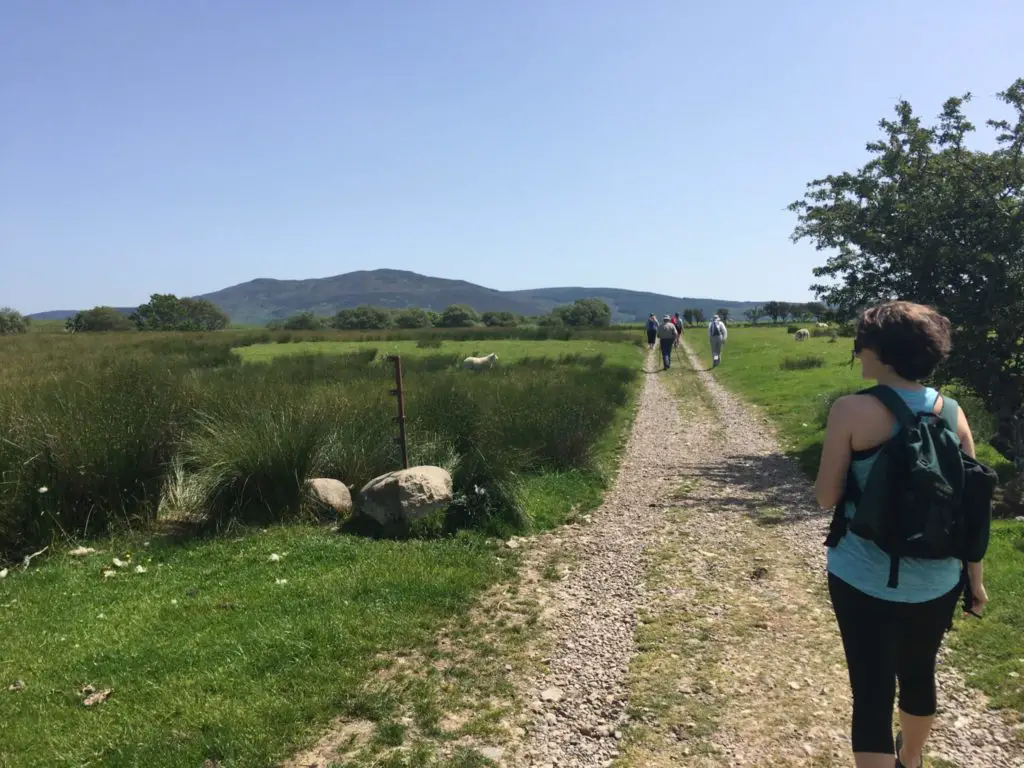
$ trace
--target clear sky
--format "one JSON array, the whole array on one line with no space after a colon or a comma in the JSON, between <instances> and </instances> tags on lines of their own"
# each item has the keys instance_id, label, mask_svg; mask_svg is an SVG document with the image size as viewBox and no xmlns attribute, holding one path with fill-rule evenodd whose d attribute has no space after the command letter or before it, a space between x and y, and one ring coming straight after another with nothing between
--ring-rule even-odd
<instances>
[{"instance_id":1,"label":"clear sky","mask_svg":"<svg viewBox=\"0 0 1024 768\"><path fill-rule=\"evenodd\" d=\"M994 95L1024 73L1024 1L909 0L693 2L670 0L0 0L0 303L28 311L136 304L155 291L192 296L258 277L305 278L380 267L402 268L507 289L568 285L608 286L723 299L806 299L811 269L823 256L788 239L795 220L785 208L812 178L858 166L877 123L901 96L930 117L946 97L972 90L977 122L998 111Z\"/></svg>"}]
</instances>

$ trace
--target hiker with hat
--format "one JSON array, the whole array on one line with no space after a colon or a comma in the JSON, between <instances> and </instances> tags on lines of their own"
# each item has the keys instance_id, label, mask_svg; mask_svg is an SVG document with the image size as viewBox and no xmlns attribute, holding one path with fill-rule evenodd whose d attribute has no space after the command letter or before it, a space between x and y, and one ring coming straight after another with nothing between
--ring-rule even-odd
<instances>
[{"instance_id":1,"label":"hiker with hat","mask_svg":"<svg viewBox=\"0 0 1024 768\"><path fill-rule=\"evenodd\" d=\"M663 320L657 331L657 336L660 342L660 346L664 370L668 370L671 366L671 357L673 348L679 336L679 332L670 315L665 314Z\"/></svg>"},{"instance_id":2,"label":"hiker with hat","mask_svg":"<svg viewBox=\"0 0 1024 768\"><path fill-rule=\"evenodd\" d=\"M655 343L657 336L658 326L658 322L654 313L650 313L646 323L647 339L649 348L652 352L655 347Z\"/></svg>"},{"instance_id":3,"label":"hiker with hat","mask_svg":"<svg viewBox=\"0 0 1024 768\"><path fill-rule=\"evenodd\" d=\"M713 361L713 367L717 367L720 363L722 350L727 338L727 329L724 323L718 314L715 314L708 327L708 331Z\"/></svg>"}]
</instances>

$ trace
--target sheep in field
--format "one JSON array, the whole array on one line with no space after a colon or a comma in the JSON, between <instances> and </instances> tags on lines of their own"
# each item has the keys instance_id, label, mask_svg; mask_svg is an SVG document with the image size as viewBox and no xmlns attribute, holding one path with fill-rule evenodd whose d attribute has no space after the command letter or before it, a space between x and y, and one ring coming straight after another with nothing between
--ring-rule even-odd
<instances>
[{"instance_id":1,"label":"sheep in field","mask_svg":"<svg viewBox=\"0 0 1024 768\"><path fill-rule=\"evenodd\" d=\"M799 329L794 335L794 337L797 342L801 342L808 339L810 336L810 332L806 329Z\"/></svg>"},{"instance_id":2,"label":"sheep in field","mask_svg":"<svg viewBox=\"0 0 1024 768\"><path fill-rule=\"evenodd\" d=\"M829 323L819 322L816 325L817 328L822 329L826 329L830 328Z\"/></svg>"},{"instance_id":3,"label":"sheep in field","mask_svg":"<svg viewBox=\"0 0 1024 768\"><path fill-rule=\"evenodd\" d=\"M467 370L485 370L493 367L497 360L497 356L494 352L484 357L467 357L463 362L463 368Z\"/></svg>"}]
</instances>

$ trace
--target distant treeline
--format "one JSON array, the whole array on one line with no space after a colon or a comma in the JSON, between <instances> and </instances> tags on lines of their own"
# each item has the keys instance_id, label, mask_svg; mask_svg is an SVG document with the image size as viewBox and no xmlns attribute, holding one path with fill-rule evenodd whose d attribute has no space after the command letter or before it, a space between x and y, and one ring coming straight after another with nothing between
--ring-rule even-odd
<instances>
[{"instance_id":1,"label":"distant treeline","mask_svg":"<svg viewBox=\"0 0 1024 768\"><path fill-rule=\"evenodd\" d=\"M285 319L271 321L267 326L272 330L308 331L329 328L339 330L369 330L488 327L493 328L514 328L522 326L561 327L607 327L611 325L612 311L608 304L598 299L582 299L570 305L558 307L546 315L529 317L506 311L486 311L481 313L466 305L451 305L439 312L418 308L391 309L366 305L340 310L332 316L322 316L309 311L297 313Z\"/></svg>"}]
</instances>

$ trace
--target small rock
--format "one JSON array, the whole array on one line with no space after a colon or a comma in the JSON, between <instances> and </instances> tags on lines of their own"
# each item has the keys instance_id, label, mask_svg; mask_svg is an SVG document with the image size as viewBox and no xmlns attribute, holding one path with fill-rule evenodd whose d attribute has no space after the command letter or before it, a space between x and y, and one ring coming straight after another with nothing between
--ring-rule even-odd
<instances>
[{"instance_id":1,"label":"small rock","mask_svg":"<svg viewBox=\"0 0 1024 768\"><path fill-rule=\"evenodd\" d=\"M137 574L143 574L147 572L147 570L144 566L140 565L136 565L134 572Z\"/></svg>"},{"instance_id":2,"label":"small rock","mask_svg":"<svg viewBox=\"0 0 1024 768\"><path fill-rule=\"evenodd\" d=\"M112 564L117 568L124 568L130 564L115 557L112 560Z\"/></svg>"},{"instance_id":3,"label":"small rock","mask_svg":"<svg viewBox=\"0 0 1024 768\"><path fill-rule=\"evenodd\" d=\"M788 684L792 690L797 691L801 689L803 685L797 681L790 681Z\"/></svg>"},{"instance_id":4,"label":"small rock","mask_svg":"<svg viewBox=\"0 0 1024 768\"><path fill-rule=\"evenodd\" d=\"M269 557L268 560L271 562L278 562L282 559L280 555L276 553L272 553Z\"/></svg>"},{"instance_id":5,"label":"small rock","mask_svg":"<svg viewBox=\"0 0 1024 768\"><path fill-rule=\"evenodd\" d=\"M5 569L0 569L0 579L6 578L8 574L8 569L4 568Z\"/></svg>"},{"instance_id":6,"label":"small rock","mask_svg":"<svg viewBox=\"0 0 1024 768\"><path fill-rule=\"evenodd\" d=\"M442 468L434 466L420 466L386 474L369 481L360 491L360 513L369 517L384 525L398 521L411 521L424 516L451 503L453 496L453 485L451 475Z\"/></svg>"},{"instance_id":7,"label":"small rock","mask_svg":"<svg viewBox=\"0 0 1024 768\"><path fill-rule=\"evenodd\" d=\"M494 762L498 762L503 758L504 750L498 747L484 747L479 749L479 753L485 758Z\"/></svg>"},{"instance_id":8,"label":"small rock","mask_svg":"<svg viewBox=\"0 0 1024 768\"><path fill-rule=\"evenodd\" d=\"M564 695L562 690L560 688L552 686L544 690L541 694L541 700L545 702L557 703L561 701Z\"/></svg>"},{"instance_id":9,"label":"small rock","mask_svg":"<svg viewBox=\"0 0 1024 768\"><path fill-rule=\"evenodd\" d=\"M9 685L8 690L12 692L18 692L22 691L26 688L26 684L21 679L15 681Z\"/></svg>"},{"instance_id":10,"label":"small rock","mask_svg":"<svg viewBox=\"0 0 1024 768\"><path fill-rule=\"evenodd\" d=\"M318 504L331 510L339 515L347 515L352 512L353 504L350 490L344 483L339 480L328 478L315 478L307 481L307 486L314 501Z\"/></svg>"},{"instance_id":11,"label":"small rock","mask_svg":"<svg viewBox=\"0 0 1024 768\"><path fill-rule=\"evenodd\" d=\"M96 549L89 547L79 546L69 551L68 554L73 557L81 557L96 553Z\"/></svg>"},{"instance_id":12,"label":"small rock","mask_svg":"<svg viewBox=\"0 0 1024 768\"><path fill-rule=\"evenodd\" d=\"M93 706L104 703L109 698L113 691L112 689L103 689L105 690L95 691L87 695L83 701L84 706Z\"/></svg>"},{"instance_id":13,"label":"small rock","mask_svg":"<svg viewBox=\"0 0 1024 768\"><path fill-rule=\"evenodd\" d=\"M515 550L520 548L520 543L518 539L512 538L505 542L505 547L509 549Z\"/></svg>"}]
</instances>

